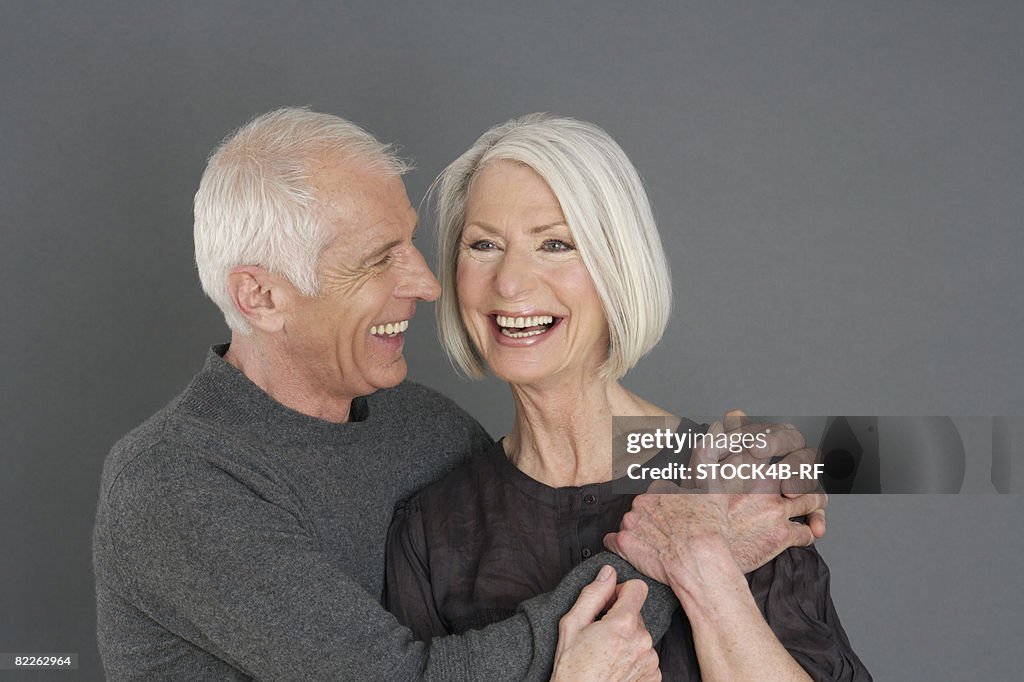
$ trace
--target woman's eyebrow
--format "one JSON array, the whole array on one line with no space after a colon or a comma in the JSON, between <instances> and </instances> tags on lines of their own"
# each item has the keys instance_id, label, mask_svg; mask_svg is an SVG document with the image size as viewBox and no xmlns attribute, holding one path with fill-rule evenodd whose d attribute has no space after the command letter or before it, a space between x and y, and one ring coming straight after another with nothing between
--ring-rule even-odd
<instances>
[{"instance_id":1,"label":"woman's eyebrow","mask_svg":"<svg viewBox=\"0 0 1024 682\"><path fill-rule=\"evenodd\" d=\"M531 234L536 234L558 227L568 227L566 222L563 220L531 227L527 231ZM466 224L466 230L470 227L476 227L493 234L501 234L501 231L490 224L478 221L474 221Z\"/></svg>"},{"instance_id":2,"label":"woman's eyebrow","mask_svg":"<svg viewBox=\"0 0 1024 682\"><path fill-rule=\"evenodd\" d=\"M552 229L558 227L563 227L567 228L568 226L565 221L559 221L551 223L542 225L530 228L529 229L530 234L538 234Z\"/></svg>"}]
</instances>

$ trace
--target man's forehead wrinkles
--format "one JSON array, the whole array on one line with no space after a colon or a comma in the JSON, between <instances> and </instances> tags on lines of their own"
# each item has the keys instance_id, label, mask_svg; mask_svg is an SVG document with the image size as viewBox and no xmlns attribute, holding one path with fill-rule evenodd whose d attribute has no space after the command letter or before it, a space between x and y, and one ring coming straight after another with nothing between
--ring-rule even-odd
<instances>
[{"instance_id":1,"label":"man's forehead wrinkles","mask_svg":"<svg viewBox=\"0 0 1024 682\"><path fill-rule=\"evenodd\" d=\"M328 247L333 247L342 252L347 260L362 262L380 257L406 240L406 226L389 218L383 218L372 223L361 225L343 222L339 223L334 237Z\"/></svg>"}]
</instances>

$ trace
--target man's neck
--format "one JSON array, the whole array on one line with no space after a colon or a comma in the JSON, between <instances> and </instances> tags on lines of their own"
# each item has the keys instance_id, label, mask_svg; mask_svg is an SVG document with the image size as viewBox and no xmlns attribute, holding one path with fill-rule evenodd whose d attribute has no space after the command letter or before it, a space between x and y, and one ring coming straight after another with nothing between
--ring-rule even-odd
<instances>
[{"instance_id":1,"label":"man's neck","mask_svg":"<svg viewBox=\"0 0 1024 682\"><path fill-rule=\"evenodd\" d=\"M334 423L344 423L349 421L353 396L333 396L303 376L301 372L283 357L269 349L261 348L257 351L255 342L248 337L233 333L231 343L224 357L225 361L237 368L252 382L277 402L290 409L315 418Z\"/></svg>"}]
</instances>

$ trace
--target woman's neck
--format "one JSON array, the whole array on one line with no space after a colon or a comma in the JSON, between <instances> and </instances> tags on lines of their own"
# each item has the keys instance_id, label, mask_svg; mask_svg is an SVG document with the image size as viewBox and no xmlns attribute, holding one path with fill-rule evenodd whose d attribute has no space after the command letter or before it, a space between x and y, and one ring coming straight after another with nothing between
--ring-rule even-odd
<instances>
[{"instance_id":1,"label":"woman's neck","mask_svg":"<svg viewBox=\"0 0 1024 682\"><path fill-rule=\"evenodd\" d=\"M514 465L532 478L552 487L577 486L612 480L612 416L671 416L667 412L633 394L616 382L581 377L571 380L537 386L511 385L516 411L513 428L504 441L505 452Z\"/></svg>"}]
</instances>

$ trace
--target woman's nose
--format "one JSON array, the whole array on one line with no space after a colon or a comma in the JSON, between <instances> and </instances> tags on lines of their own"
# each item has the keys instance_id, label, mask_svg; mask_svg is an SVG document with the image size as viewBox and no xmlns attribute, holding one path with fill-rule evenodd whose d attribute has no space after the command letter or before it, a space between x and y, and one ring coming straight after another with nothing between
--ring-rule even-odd
<instances>
[{"instance_id":1,"label":"woman's nose","mask_svg":"<svg viewBox=\"0 0 1024 682\"><path fill-rule=\"evenodd\" d=\"M536 275L533 264L529 255L510 249L503 256L498 266L494 281L495 291L505 299L512 301L520 299L533 291L536 285Z\"/></svg>"}]
</instances>

